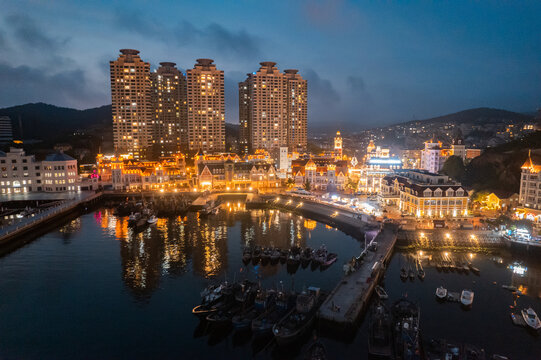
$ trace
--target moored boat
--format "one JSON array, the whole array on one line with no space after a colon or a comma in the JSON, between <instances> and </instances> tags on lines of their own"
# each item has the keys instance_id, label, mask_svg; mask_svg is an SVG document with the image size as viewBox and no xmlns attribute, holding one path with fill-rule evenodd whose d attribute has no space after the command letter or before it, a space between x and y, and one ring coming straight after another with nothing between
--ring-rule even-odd
<instances>
[{"instance_id":1,"label":"moored boat","mask_svg":"<svg viewBox=\"0 0 541 360\"><path fill-rule=\"evenodd\" d=\"M447 297L447 289L442 286L441 286L437 288L435 293L437 298L441 300L445 300Z\"/></svg>"},{"instance_id":2,"label":"moored boat","mask_svg":"<svg viewBox=\"0 0 541 360\"><path fill-rule=\"evenodd\" d=\"M537 330L541 328L541 322L538 317L535 311L530 307L530 308L521 310L521 313L524 320L529 327L535 330Z\"/></svg>"},{"instance_id":3,"label":"moored boat","mask_svg":"<svg viewBox=\"0 0 541 360\"><path fill-rule=\"evenodd\" d=\"M308 266L312 259L312 250L310 247L306 247L301 253L301 257L300 258L302 267L305 268Z\"/></svg>"},{"instance_id":4,"label":"moored boat","mask_svg":"<svg viewBox=\"0 0 541 360\"><path fill-rule=\"evenodd\" d=\"M382 302L378 302L372 309L369 320L369 333L368 344L369 354L381 357L390 357L392 354L392 319L389 311Z\"/></svg>"},{"instance_id":5,"label":"moored boat","mask_svg":"<svg viewBox=\"0 0 541 360\"><path fill-rule=\"evenodd\" d=\"M464 289L461 293L460 300L463 305L467 307L468 307L472 306L474 297L474 293L472 290Z\"/></svg>"},{"instance_id":6,"label":"moored boat","mask_svg":"<svg viewBox=\"0 0 541 360\"><path fill-rule=\"evenodd\" d=\"M320 269L323 270L329 267L335 262L337 261L337 254L333 253L328 253L326 257L323 261L320 266Z\"/></svg>"},{"instance_id":7,"label":"moored boat","mask_svg":"<svg viewBox=\"0 0 541 360\"><path fill-rule=\"evenodd\" d=\"M276 295L274 303L268 309L252 320L251 327L253 335L257 337L267 335L272 335L272 327L294 306L296 295L293 293L289 294L282 289Z\"/></svg>"},{"instance_id":8,"label":"moored boat","mask_svg":"<svg viewBox=\"0 0 541 360\"><path fill-rule=\"evenodd\" d=\"M384 289L384 288L379 285L376 285L375 287L375 291L379 298L379 299L383 300L388 299L388 295Z\"/></svg>"},{"instance_id":9,"label":"moored boat","mask_svg":"<svg viewBox=\"0 0 541 360\"><path fill-rule=\"evenodd\" d=\"M308 290L298 295L295 308L294 308L289 312L277 323L273 327L273 333L278 345L282 346L296 341L309 330L315 320L316 313L325 298L320 293L320 288L310 287Z\"/></svg>"},{"instance_id":10,"label":"moored boat","mask_svg":"<svg viewBox=\"0 0 541 360\"><path fill-rule=\"evenodd\" d=\"M148 217L147 223L152 225L153 224L157 223L158 219L155 215L152 215L152 217L151 215L149 219Z\"/></svg>"},{"instance_id":11,"label":"moored boat","mask_svg":"<svg viewBox=\"0 0 541 360\"><path fill-rule=\"evenodd\" d=\"M319 341L314 341L309 347L307 350L305 358L307 360L325 360L327 359L326 350L323 344Z\"/></svg>"},{"instance_id":12,"label":"moored boat","mask_svg":"<svg viewBox=\"0 0 541 360\"><path fill-rule=\"evenodd\" d=\"M392 312L394 325L393 326L395 349L394 353L396 359L420 359L419 329L420 313L419 307L415 304L404 298L402 298L393 304Z\"/></svg>"}]
</instances>

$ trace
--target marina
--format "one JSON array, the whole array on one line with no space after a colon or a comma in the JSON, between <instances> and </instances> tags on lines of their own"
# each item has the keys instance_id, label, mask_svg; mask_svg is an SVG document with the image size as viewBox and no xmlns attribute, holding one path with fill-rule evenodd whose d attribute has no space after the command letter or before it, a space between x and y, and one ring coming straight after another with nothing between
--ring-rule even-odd
<instances>
[{"instance_id":1,"label":"marina","mask_svg":"<svg viewBox=\"0 0 541 360\"><path fill-rule=\"evenodd\" d=\"M25 298L45 301L42 306L65 312L66 304L54 295L50 300L59 303L57 307L39 295L39 286L31 282L22 290L9 289L9 278L20 275L19 261L33 253L40 254L35 270L51 266L51 253L85 251L86 257L96 259L91 265L85 261L77 265L80 284L74 298L84 305L83 296L95 287L88 277L91 267L102 273L100 282L112 290L115 324L130 323L134 315L140 324L153 319L165 308L184 324L178 329L178 321L169 317L158 320L161 328L167 329L168 335L161 339L144 339L132 332L132 337L157 352L171 353L169 336L185 338L181 342L188 353L194 356L201 351L207 356L216 356L227 349L240 357L275 358L302 358L308 353L325 354L329 358L387 350L376 346L377 341L392 342L392 351L396 351L396 332L389 334L386 325L374 325L372 308L381 300L390 311L394 304L404 297L420 307L419 340L427 349L433 339L450 339L462 349L468 344L474 344L488 354L497 353L528 359L531 354L525 354L519 349L535 339L534 329L520 330L516 327L526 328L522 310L531 307L538 311L535 301L541 290L527 280L540 270L535 263L519 260L506 250L502 253L457 251L450 249L435 250L393 251L396 229L389 224L380 231L368 232L364 241L350 237L335 228L280 209L246 210L243 203L228 207L223 203L217 213L204 216L199 212L189 212L183 216L168 218L147 216L147 225L140 231L129 226L129 215L114 215L115 209L99 208L66 223L45 237L62 241L52 242L40 238L0 259L0 265L9 269L0 287L7 296L4 300L2 332L17 319L9 314L20 314L23 310L15 300L25 291ZM296 296L304 291L318 293L314 307L307 306L307 322L295 323L291 329L298 329L291 346L285 338L278 342L267 323L278 324L294 307ZM214 310L207 310L220 303L225 282L238 285L249 280L251 290L244 295L235 291L230 293L235 302L224 302ZM61 341L53 341L44 333L39 336L62 359L71 356ZM327 259L330 253L336 254L331 264L323 269L311 266L316 257ZM0 354L15 354L9 350L17 341L8 335L0 341L3 349ZM475 294L472 306L460 305L463 289L471 290ZM511 337L517 345L502 347L495 340L500 336ZM503 329L500 333L480 336L486 326ZM178 291L185 293L180 303L166 294ZM332 328L350 329L339 339L335 338ZM50 323L50 316L64 316L54 311L37 318ZM116 263L122 277L111 277L111 265ZM481 324L488 312L501 315L491 317L488 324ZM81 329L87 332L98 324L91 321ZM439 286L447 291L440 302L437 295ZM95 310L108 308L112 304L99 302ZM130 342L116 345L125 353ZM145 358L145 353L131 353L133 358ZM59 288L78 288L69 282ZM318 336L317 340L309 341L314 330ZM58 323L58 331L65 331L65 325ZM149 341L164 349L159 350L149 345ZM201 299L213 305L206 308ZM461 306L444 305L453 301ZM436 324L446 321L444 329ZM78 309L69 310L77 317ZM27 315L35 319L37 315L31 312ZM131 330L118 324L126 333ZM99 346L88 351L101 351ZM407 277L400 277L403 269ZM350 254L361 254L352 259Z\"/></svg>"}]
</instances>

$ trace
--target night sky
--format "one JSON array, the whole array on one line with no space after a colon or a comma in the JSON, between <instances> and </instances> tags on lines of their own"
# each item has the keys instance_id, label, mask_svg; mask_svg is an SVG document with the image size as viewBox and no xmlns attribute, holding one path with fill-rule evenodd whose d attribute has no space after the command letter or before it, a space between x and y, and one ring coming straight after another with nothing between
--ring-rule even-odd
<instances>
[{"instance_id":1,"label":"night sky","mask_svg":"<svg viewBox=\"0 0 541 360\"><path fill-rule=\"evenodd\" d=\"M541 106L541 1L394 1L353 2L334 0L297 1L92 1L22 1L0 0L0 108L30 102L43 102L82 109L110 103L109 62L117 57L119 48L133 48L141 51L141 57L155 68L160 61L174 61L182 69L193 67L196 58L213 58L219 68L226 72L226 118L228 122L238 123L237 81L244 80L246 72L257 71L260 61L276 61L279 69L296 68L309 82L309 125L352 124L361 127L431 117L475 107L487 106L521 112L530 112Z\"/></svg>"}]
</instances>

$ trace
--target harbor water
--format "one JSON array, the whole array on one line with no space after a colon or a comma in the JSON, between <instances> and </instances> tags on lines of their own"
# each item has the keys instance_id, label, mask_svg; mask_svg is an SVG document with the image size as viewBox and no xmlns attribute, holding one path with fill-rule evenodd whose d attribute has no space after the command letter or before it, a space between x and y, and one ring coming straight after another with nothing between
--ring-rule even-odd
<instances>
[{"instance_id":1,"label":"harbor water","mask_svg":"<svg viewBox=\"0 0 541 360\"><path fill-rule=\"evenodd\" d=\"M295 347L280 349L269 339L254 341L249 334L236 334L232 331L210 332L190 311L200 300L200 291L211 282L247 279L261 282L264 287L304 288L312 285L330 291L343 276L342 265L353 256L358 255L363 244L333 228L292 214L269 210L245 210L242 203L223 204L220 213L205 218L193 213L171 218L160 218L157 224L135 234L128 226L126 218L113 216L113 209L102 208L82 216L14 251L0 257L0 355L1 359L144 358L182 358L189 359L234 358L302 358L310 338ZM473 344L491 353L500 353L514 359L541 359L541 343L537 334L512 324L510 314L530 305L541 315L541 267L533 257L504 251L497 254L481 253L449 254L458 257L468 256L481 274L439 271L427 261L436 258L442 253L425 253L421 255L426 275L425 280L401 281L399 269L420 253L403 253L396 251L385 275L384 285L391 302L403 296L420 304L422 338L445 338L452 341ZM286 265L242 265L242 249L249 245L272 246L286 249L293 245L316 248L323 244L338 255L338 261L326 270L299 267L296 271L288 271ZM367 358L367 322L364 318L357 330L345 336L321 328L316 329L330 359ZM435 301L435 289L442 284L450 291L473 290L476 295L472 308L466 311L457 303ZM500 285L514 285L524 294L517 297Z\"/></svg>"}]
</instances>

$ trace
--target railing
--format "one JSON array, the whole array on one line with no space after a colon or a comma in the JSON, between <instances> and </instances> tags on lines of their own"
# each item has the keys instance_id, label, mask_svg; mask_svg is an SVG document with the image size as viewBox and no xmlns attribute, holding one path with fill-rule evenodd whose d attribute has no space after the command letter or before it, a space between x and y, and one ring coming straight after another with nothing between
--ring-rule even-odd
<instances>
[{"instance_id":1,"label":"railing","mask_svg":"<svg viewBox=\"0 0 541 360\"><path fill-rule=\"evenodd\" d=\"M0 226L0 239L7 237L14 233L26 228L32 227L36 224L48 219L52 218L58 214L65 211L65 210L74 208L80 204L94 199L102 194L94 194L88 198L76 200L74 199L60 203L56 206L47 208L46 210L40 211L36 214L31 215L31 217L23 218L13 223L6 226Z\"/></svg>"}]
</instances>

